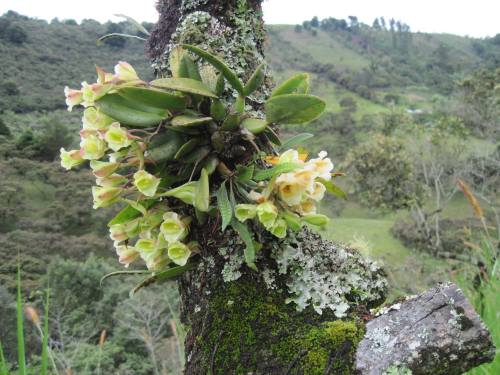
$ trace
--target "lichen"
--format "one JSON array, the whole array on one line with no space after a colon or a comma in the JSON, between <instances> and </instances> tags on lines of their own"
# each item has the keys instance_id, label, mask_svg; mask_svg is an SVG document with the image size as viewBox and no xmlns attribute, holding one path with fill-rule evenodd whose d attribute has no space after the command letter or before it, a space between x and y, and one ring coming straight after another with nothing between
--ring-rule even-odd
<instances>
[{"instance_id":1,"label":"lichen","mask_svg":"<svg viewBox=\"0 0 500 375\"><path fill-rule=\"evenodd\" d=\"M380 270L377 265L367 260L363 260L358 254L332 243L327 251L318 251L318 247L326 245L320 238L309 235L308 232L300 232L295 237L291 236L275 246L272 253L276 260L279 272L289 276L288 288L290 295L287 301L295 303L298 310L302 310L311 304L319 315L326 309L331 309L339 319L344 316L352 304L362 303L369 304L374 301L382 299L387 288L386 278L380 277Z\"/></svg>"},{"instance_id":2,"label":"lichen","mask_svg":"<svg viewBox=\"0 0 500 375\"><path fill-rule=\"evenodd\" d=\"M412 375L412 371L406 367L401 365L392 365L382 374L385 375Z\"/></svg>"}]
</instances>

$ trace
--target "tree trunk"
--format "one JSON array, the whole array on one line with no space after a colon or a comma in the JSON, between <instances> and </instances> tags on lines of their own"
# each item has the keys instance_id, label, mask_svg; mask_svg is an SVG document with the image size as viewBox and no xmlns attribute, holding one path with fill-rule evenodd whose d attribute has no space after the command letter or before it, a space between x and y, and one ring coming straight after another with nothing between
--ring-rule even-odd
<instances>
[{"instance_id":1,"label":"tree trunk","mask_svg":"<svg viewBox=\"0 0 500 375\"><path fill-rule=\"evenodd\" d=\"M401 364L423 374L443 373L439 359L447 357L445 363L462 370L491 359L491 341L486 331L478 328L479 320L464 299L460 300L475 330L466 330L474 339L458 341L470 351L466 359L462 355L462 347L433 333L419 341L419 354L436 347L443 348L431 365L418 369L398 333L398 322L404 323L404 318L420 327L439 328L447 332L449 325L430 304L427 316L421 316L426 310L400 308L401 320L385 322L385 315L365 324L371 317L368 309L378 306L385 298L387 284L382 271L377 265L362 258L355 250L324 240L306 229L283 240L265 236L258 241L264 244L257 257L258 273L244 266L242 242L233 230L218 231L218 223L209 221L199 236L202 249L201 262L197 269L187 272L179 282L181 297L181 319L189 328L185 344L186 360L185 374L351 374L357 366L361 373L380 374L390 365ZM168 74L168 56L172 46L180 42L194 44L220 56L245 80L263 60L264 31L261 10L261 0L159 0L160 20L151 34L149 52L157 74ZM372 333L387 329L387 337L398 344L381 354ZM248 101L257 113L268 94L273 82L268 78L263 88ZM387 360L373 371L371 361L375 355L382 357L387 354ZM449 302L445 310L450 314L453 303ZM226 97L231 97L232 92L225 92ZM363 349L357 349L360 341ZM460 358L452 359L454 353Z\"/></svg>"}]
</instances>

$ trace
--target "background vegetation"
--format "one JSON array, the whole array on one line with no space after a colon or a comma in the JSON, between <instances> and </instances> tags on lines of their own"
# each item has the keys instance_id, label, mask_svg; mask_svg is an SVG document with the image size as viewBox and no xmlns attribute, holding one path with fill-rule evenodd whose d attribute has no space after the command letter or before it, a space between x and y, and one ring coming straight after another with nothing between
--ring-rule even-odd
<instances>
[{"instance_id":1,"label":"background vegetation","mask_svg":"<svg viewBox=\"0 0 500 375\"><path fill-rule=\"evenodd\" d=\"M347 20L315 18L295 26L268 26L267 56L277 81L295 72L306 71L312 75L313 93L327 99L328 112L311 125L283 129L289 135L305 131L316 134L304 147L313 152L326 149L346 176L337 180L349 193L348 200L331 200L322 208L334 217L323 235L350 244L385 265L392 285L391 299L421 291L439 281L454 280L462 286L489 325L499 346L498 318L500 285L492 270L498 249L499 223L500 37L476 39L443 34L412 33L404 22L379 18L370 27L351 17ZM18 262L23 270L23 295L26 303L41 311L43 292L50 283L52 299L50 313L50 346L59 369L77 374L148 374L179 373L182 366L182 328L178 323L175 284L147 290L130 300L126 294L134 283L133 278L112 280L99 287L99 277L110 271L120 269L105 230L106 214L91 209L91 176L86 168L66 174L57 161L59 147L76 146L73 137L82 113L64 110L63 86L78 87L81 79L93 80L95 62L110 71L116 60L130 61L144 78L152 78L143 44L136 40L110 40L108 44L96 46L96 39L108 32L135 32L125 23L101 24L95 21L54 20L49 23L8 12L0 18L0 199L0 340L13 372L17 367L15 331L15 276ZM40 359L38 331L28 324L26 343L29 361L35 370ZM458 188L458 178L466 182L484 210L478 213ZM500 372L500 359L474 372L479 374Z\"/></svg>"}]
</instances>

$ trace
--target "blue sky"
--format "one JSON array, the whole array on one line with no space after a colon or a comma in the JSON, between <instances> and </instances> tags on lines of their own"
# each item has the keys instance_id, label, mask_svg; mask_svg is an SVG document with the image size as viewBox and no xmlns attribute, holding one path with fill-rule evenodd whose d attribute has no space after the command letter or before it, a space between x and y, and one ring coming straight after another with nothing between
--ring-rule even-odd
<instances>
[{"instance_id":1,"label":"blue sky","mask_svg":"<svg viewBox=\"0 0 500 375\"><path fill-rule=\"evenodd\" d=\"M308 0L264 0L264 16L267 23L276 24L297 24L316 15L321 19L328 17L345 18L350 15L355 15L363 22L371 24L375 17L383 16L387 19L393 17L410 25L413 31L440 32L479 37L492 36L500 32L500 0L410 0ZM155 22L157 15L154 5L156 0L87 0L79 1L57 0L0 0L0 14L10 9L29 16L49 20L54 18L65 19L71 18L80 21L85 18L93 18L103 22L109 19L115 19L112 15L118 13L127 14L141 21Z\"/></svg>"}]
</instances>

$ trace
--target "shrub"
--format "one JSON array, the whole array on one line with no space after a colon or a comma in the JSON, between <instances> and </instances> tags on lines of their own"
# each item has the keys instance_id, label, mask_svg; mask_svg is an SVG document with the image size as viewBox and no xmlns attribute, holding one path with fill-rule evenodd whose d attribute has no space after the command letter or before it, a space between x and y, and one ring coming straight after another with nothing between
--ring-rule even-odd
<instances>
[{"instance_id":1,"label":"shrub","mask_svg":"<svg viewBox=\"0 0 500 375\"><path fill-rule=\"evenodd\" d=\"M26 42L28 35L26 31L20 26L16 24L11 24L5 29L4 33L3 33L6 39L12 43L20 45Z\"/></svg>"}]
</instances>

